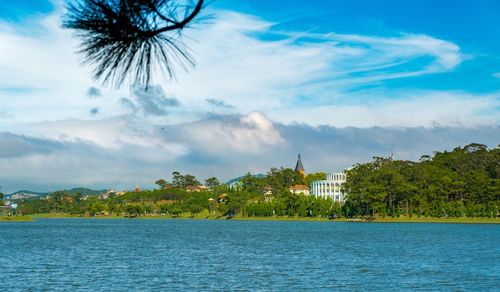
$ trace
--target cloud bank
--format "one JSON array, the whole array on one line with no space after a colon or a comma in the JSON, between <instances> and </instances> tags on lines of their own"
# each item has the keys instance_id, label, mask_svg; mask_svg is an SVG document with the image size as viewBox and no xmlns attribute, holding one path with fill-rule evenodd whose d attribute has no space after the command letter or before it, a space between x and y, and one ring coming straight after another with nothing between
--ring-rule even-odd
<instances>
[{"instance_id":1,"label":"cloud bank","mask_svg":"<svg viewBox=\"0 0 500 292\"><path fill-rule=\"evenodd\" d=\"M392 153L396 159L418 160L421 155L450 149L473 142L484 143L493 148L499 143L497 138L500 127L460 128L456 127L364 128L323 126L315 127L303 124L288 125L274 122L262 113L252 112L246 115L234 115L216 116L195 122L161 126L152 126L144 119L131 116L123 116L106 120L90 121L74 120L39 123L30 127L37 136L1 133L0 157L0 180L4 191L14 191L21 185L35 190L44 191L75 186L85 186L106 188L130 189L137 184L146 187L152 187L155 180L159 178L170 179L172 170L193 173L203 180L213 175L225 180L250 172L261 173L274 166L293 167L297 153L301 153L307 171L338 171L359 162L370 161L373 156L388 156Z\"/></svg>"}]
</instances>

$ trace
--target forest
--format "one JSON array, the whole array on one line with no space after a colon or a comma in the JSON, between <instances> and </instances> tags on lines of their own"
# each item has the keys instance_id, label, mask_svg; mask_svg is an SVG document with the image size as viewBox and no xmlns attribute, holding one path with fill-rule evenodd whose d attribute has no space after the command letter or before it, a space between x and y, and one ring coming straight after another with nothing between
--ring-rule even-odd
<instances>
[{"instance_id":1,"label":"forest","mask_svg":"<svg viewBox=\"0 0 500 292\"><path fill-rule=\"evenodd\" d=\"M273 168L264 176L245 175L237 188L230 188L214 177L205 180L206 189L190 192L186 190L189 186L202 184L192 175L180 173L176 171L172 173L172 182L162 179L157 180L158 189L141 191L137 190L120 194L112 193L102 196L85 196L57 191L45 198L21 201L17 212L24 215L52 213L61 213L86 216L150 216L159 215L177 217L199 217L214 218L239 216L244 217L265 217L274 216L340 218L364 218L412 216L439 217L497 217L500 206L500 148L488 149L485 145L473 143L450 151L436 152L432 156L424 155L417 161L395 160L391 157L374 157L372 162L357 164L347 171L347 180L343 187L348 199L343 204L333 203L331 199L326 199L291 193L289 187L298 184L310 185L313 180L325 179L326 173L312 173L305 176L288 168Z\"/></svg>"},{"instance_id":2,"label":"forest","mask_svg":"<svg viewBox=\"0 0 500 292\"><path fill-rule=\"evenodd\" d=\"M500 147L489 150L485 145L473 143L462 147L457 147L453 151L435 152L433 156L423 155L418 162L397 160L390 158L375 157L373 161L369 163L358 164L348 171L348 178L344 186L345 192L349 193L347 202L343 205L343 215L348 217L357 216L390 216L397 217L401 215L411 216L446 217L494 217L498 215L500 200Z\"/></svg>"}]
</instances>

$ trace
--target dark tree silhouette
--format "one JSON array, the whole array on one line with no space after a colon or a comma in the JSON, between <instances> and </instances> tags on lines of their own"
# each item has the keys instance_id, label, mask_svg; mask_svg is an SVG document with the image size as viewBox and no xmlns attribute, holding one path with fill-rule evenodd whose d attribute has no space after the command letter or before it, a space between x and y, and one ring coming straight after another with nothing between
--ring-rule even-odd
<instances>
[{"instance_id":1,"label":"dark tree silhouette","mask_svg":"<svg viewBox=\"0 0 500 292\"><path fill-rule=\"evenodd\" d=\"M181 33L200 13L204 4L204 0L75 0L68 4L67 11L63 21L63 27L76 30L76 35L81 41L81 48L78 52L84 55L84 63L92 64L94 79L99 80L104 84L111 84L119 88L125 81L129 81L133 85L147 88L150 84L155 69L161 70L171 78L175 76L175 66L181 66L184 70L195 65L194 61L183 41Z\"/></svg>"}]
</instances>

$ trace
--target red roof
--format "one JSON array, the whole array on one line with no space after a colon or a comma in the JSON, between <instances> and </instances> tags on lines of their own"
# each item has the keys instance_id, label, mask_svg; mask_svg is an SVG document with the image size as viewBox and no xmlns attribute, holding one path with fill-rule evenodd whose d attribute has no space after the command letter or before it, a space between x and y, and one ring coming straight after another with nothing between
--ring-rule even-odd
<instances>
[{"instance_id":1,"label":"red roof","mask_svg":"<svg viewBox=\"0 0 500 292\"><path fill-rule=\"evenodd\" d=\"M295 186L291 186L290 189L291 190L299 190L297 191L304 190L309 190L309 188L307 186L303 185L293 185Z\"/></svg>"}]
</instances>

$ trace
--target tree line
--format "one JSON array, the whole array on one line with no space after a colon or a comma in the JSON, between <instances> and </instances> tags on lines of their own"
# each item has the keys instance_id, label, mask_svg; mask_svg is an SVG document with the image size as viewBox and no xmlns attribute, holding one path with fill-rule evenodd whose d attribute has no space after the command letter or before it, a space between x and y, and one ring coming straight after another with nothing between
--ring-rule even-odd
<instances>
[{"instance_id":1,"label":"tree line","mask_svg":"<svg viewBox=\"0 0 500 292\"><path fill-rule=\"evenodd\" d=\"M173 172L171 182L161 179L157 180L158 189L135 192L127 192L122 195L112 194L105 198L96 196L85 197L79 194L74 195L63 192L55 192L47 198L25 200L19 203L18 211L22 214L61 213L88 215L110 214L119 215L134 215L162 214L174 216L195 216L201 214L208 216L288 216L337 218L342 217L426 216L433 217L497 217L500 207L500 148L489 149L483 144L470 144L463 147L458 147L451 151L435 152L432 157L424 154L419 161L395 160L391 158L375 157L372 162L357 164L347 172L347 180L343 187L348 196L344 204L333 203L332 199L326 199L290 193L289 187L299 184L310 185L312 181L326 178L326 173L314 173L304 176L289 168L271 168L266 175L253 175L249 173L242 177L232 188L213 177L206 179L204 184L210 188L197 192L188 192L185 187L202 185L194 175Z\"/></svg>"},{"instance_id":2,"label":"tree line","mask_svg":"<svg viewBox=\"0 0 500 292\"><path fill-rule=\"evenodd\" d=\"M159 179L155 182L159 188L154 190L131 191L121 195L111 194L105 198L97 196L83 196L79 194L71 194L64 191L55 192L46 198L25 200L19 203L18 213L25 214L62 213L92 216L105 214L138 216L142 215L159 214L177 216L193 216L205 212L207 216L329 216L341 213L340 205L334 205L331 200L289 193L288 187L298 184L306 184L314 179L327 177L324 173L311 174L305 177L289 168L273 168L264 176L255 176L249 173L240 179L239 188L231 188L214 177L207 178L204 183L210 189L199 192L188 192L185 187L201 185L198 179L190 174L182 174L176 171L172 173L172 180Z\"/></svg>"},{"instance_id":3,"label":"tree line","mask_svg":"<svg viewBox=\"0 0 500 292\"><path fill-rule=\"evenodd\" d=\"M376 157L369 163L358 164L347 173L347 181L344 185L344 189L348 196L347 202L343 206L344 216L398 216L403 215L410 216L455 217L497 217L500 205L500 147L489 150L484 144L473 143L462 147L457 147L451 151L435 152L433 156L423 155L418 162Z\"/></svg>"}]
</instances>

